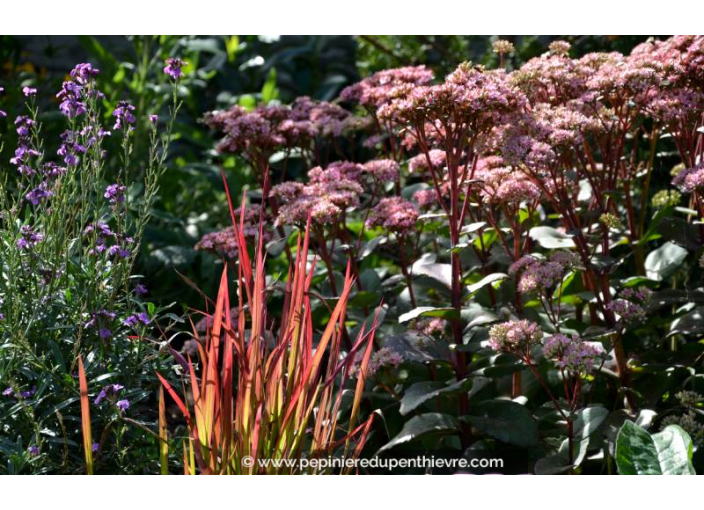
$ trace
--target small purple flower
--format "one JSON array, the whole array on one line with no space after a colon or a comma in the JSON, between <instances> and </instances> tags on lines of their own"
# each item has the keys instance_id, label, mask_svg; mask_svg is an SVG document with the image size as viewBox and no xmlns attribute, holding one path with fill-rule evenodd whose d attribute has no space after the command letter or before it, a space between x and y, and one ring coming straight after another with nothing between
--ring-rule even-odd
<instances>
[{"instance_id":1,"label":"small purple flower","mask_svg":"<svg viewBox=\"0 0 704 510\"><path fill-rule=\"evenodd\" d=\"M120 384L111 384L102 388L98 395L94 401L94 405L99 405L102 401L109 396L113 397L117 395L125 387Z\"/></svg>"},{"instance_id":2,"label":"small purple flower","mask_svg":"<svg viewBox=\"0 0 704 510\"><path fill-rule=\"evenodd\" d=\"M28 451L29 455L34 457L39 455L39 448L36 446L32 446L28 448Z\"/></svg>"},{"instance_id":3,"label":"small purple flower","mask_svg":"<svg viewBox=\"0 0 704 510\"><path fill-rule=\"evenodd\" d=\"M68 130L61 134L62 143L57 152L58 155L63 157L66 164L70 166L78 165L79 160L79 154L83 154L87 152L87 148L78 141L78 134L70 130Z\"/></svg>"},{"instance_id":4,"label":"small purple flower","mask_svg":"<svg viewBox=\"0 0 704 510\"><path fill-rule=\"evenodd\" d=\"M6 112L5 112L1 110L0 111L0 118L6 118L7 116Z\"/></svg>"},{"instance_id":5,"label":"small purple flower","mask_svg":"<svg viewBox=\"0 0 704 510\"><path fill-rule=\"evenodd\" d=\"M130 327L134 327L138 326L140 322L145 325L150 325L151 321L147 313L141 312L135 315L131 315L125 319L124 324Z\"/></svg>"},{"instance_id":6,"label":"small purple flower","mask_svg":"<svg viewBox=\"0 0 704 510\"><path fill-rule=\"evenodd\" d=\"M39 242L43 240L43 235L35 231L28 225L23 225L20 230L21 236L17 243L18 248L27 251L36 246Z\"/></svg>"},{"instance_id":7,"label":"small purple flower","mask_svg":"<svg viewBox=\"0 0 704 510\"><path fill-rule=\"evenodd\" d=\"M149 119L151 124L155 126L158 121L158 116L154 114L150 115L149 114Z\"/></svg>"},{"instance_id":8,"label":"small purple flower","mask_svg":"<svg viewBox=\"0 0 704 510\"><path fill-rule=\"evenodd\" d=\"M101 321L105 321L109 322L115 319L116 314L107 310L100 310L90 314L90 318L84 325L85 328L89 328L94 329L98 328Z\"/></svg>"},{"instance_id":9,"label":"small purple flower","mask_svg":"<svg viewBox=\"0 0 704 510\"><path fill-rule=\"evenodd\" d=\"M120 203L124 203L125 199L126 186L117 184L112 184L107 187L105 192L104 197L108 199L110 204L114 205Z\"/></svg>"},{"instance_id":10,"label":"small purple flower","mask_svg":"<svg viewBox=\"0 0 704 510\"><path fill-rule=\"evenodd\" d=\"M27 97L31 97L37 94L37 89L26 86L22 89L23 94Z\"/></svg>"},{"instance_id":11,"label":"small purple flower","mask_svg":"<svg viewBox=\"0 0 704 510\"><path fill-rule=\"evenodd\" d=\"M130 404L129 400L124 399L119 401L116 404L119 409L123 412L130 408Z\"/></svg>"},{"instance_id":12,"label":"small purple flower","mask_svg":"<svg viewBox=\"0 0 704 510\"><path fill-rule=\"evenodd\" d=\"M94 403L95 405L99 405L107 396L107 387L106 387L101 390L96 398L95 397Z\"/></svg>"},{"instance_id":13,"label":"small purple flower","mask_svg":"<svg viewBox=\"0 0 704 510\"><path fill-rule=\"evenodd\" d=\"M62 114L69 118L74 118L86 112L86 105L83 99L83 87L78 83L71 81L67 81L62 84L62 90L58 93L56 97L61 100L59 107Z\"/></svg>"},{"instance_id":14,"label":"small purple flower","mask_svg":"<svg viewBox=\"0 0 704 510\"><path fill-rule=\"evenodd\" d=\"M93 443L92 446L92 451L93 453L98 452L99 447L99 443Z\"/></svg>"},{"instance_id":15,"label":"small purple flower","mask_svg":"<svg viewBox=\"0 0 704 510\"><path fill-rule=\"evenodd\" d=\"M45 162L42 168L42 172L45 177L52 179L65 175L67 170L65 167L62 167L52 162Z\"/></svg>"},{"instance_id":16,"label":"small purple flower","mask_svg":"<svg viewBox=\"0 0 704 510\"><path fill-rule=\"evenodd\" d=\"M99 69L94 69L90 63L80 63L70 72L70 76L77 82L84 85L89 83L99 73Z\"/></svg>"},{"instance_id":17,"label":"small purple flower","mask_svg":"<svg viewBox=\"0 0 704 510\"><path fill-rule=\"evenodd\" d=\"M138 283L133 290L134 295L142 296L147 294L148 290L146 286L140 283Z\"/></svg>"},{"instance_id":18,"label":"small purple flower","mask_svg":"<svg viewBox=\"0 0 704 510\"><path fill-rule=\"evenodd\" d=\"M170 58L166 60L167 65L163 69L164 73L170 76L173 80L178 81L183 75L182 69L187 63L179 58Z\"/></svg>"},{"instance_id":19,"label":"small purple flower","mask_svg":"<svg viewBox=\"0 0 704 510\"><path fill-rule=\"evenodd\" d=\"M37 205L44 200L54 195L54 193L50 190L49 190L46 182L41 182L40 186L30 191L25 195L25 199L33 205Z\"/></svg>"},{"instance_id":20,"label":"small purple flower","mask_svg":"<svg viewBox=\"0 0 704 510\"><path fill-rule=\"evenodd\" d=\"M2 395L8 397L12 396L14 393L14 392L13 388L9 387L3 391Z\"/></svg>"},{"instance_id":21,"label":"small purple flower","mask_svg":"<svg viewBox=\"0 0 704 510\"><path fill-rule=\"evenodd\" d=\"M99 337L102 339L107 339L111 338L112 334L111 330L107 328L104 327L99 329Z\"/></svg>"},{"instance_id":22,"label":"small purple flower","mask_svg":"<svg viewBox=\"0 0 704 510\"><path fill-rule=\"evenodd\" d=\"M132 113L136 108L127 101L120 101L112 114L116 119L113 129L118 130L122 130L126 128L129 131L133 128L129 125L135 123L136 119Z\"/></svg>"},{"instance_id":23,"label":"small purple flower","mask_svg":"<svg viewBox=\"0 0 704 510\"><path fill-rule=\"evenodd\" d=\"M36 392L36 386L34 386L29 390L23 391L19 393L19 397L24 399L31 398Z\"/></svg>"},{"instance_id":24,"label":"small purple flower","mask_svg":"<svg viewBox=\"0 0 704 510\"><path fill-rule=\"evenodd\" d=\"M138 324L138 320L136 316L135 315L131 315L124 320L124 324L129 327L136 327Z\"/></svg>"}]
</instances>

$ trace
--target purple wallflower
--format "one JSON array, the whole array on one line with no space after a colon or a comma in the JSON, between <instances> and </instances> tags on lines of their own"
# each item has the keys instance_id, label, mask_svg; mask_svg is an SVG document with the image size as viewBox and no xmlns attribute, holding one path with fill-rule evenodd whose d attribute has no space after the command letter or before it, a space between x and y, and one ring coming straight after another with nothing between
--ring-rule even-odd
<instances>
[{"instance_id":1,"label":"purple wallflower","mask_svg":"<svg viewBox=\"0 0 704 510\"><path fill-rule=\"evenodd\" d=\"M141 312L130 316L125 319L124 324L131 327L136 327L140 322L145 325L152 323L147 313Z\"/></svg>"},{"instance_id":2,"label":"purple wallflower","mask_svg":"<svg viewBox=\"0 0 704 510\"><path fill-rule=\"evenodd\" d=\"M37 89L26 86L22 89L23 94L27 97L31 97L37 94Z\"/></svg>"},{"instance_id":3,"label":"purple wallflower","mask_svg":"<svg viewBox=\"0 0 704 510\"><path fill-rule=\"evenodd\" d=\"M158 116L154 114L150 115L149 114L149 119L151 124L155 126L158 121Z\"/></svg>"},{"instance_id":4,"label":"purple wallflower","mask_svg":"<svg viewBox=\"0 0 704 510\"><path fill-rule=\"evenodd\" d=\"M130 404L129 400L124 399L119 401L116 404L119 409L124 412L125 411L130 408Z\"/></svg>"},{"instance_id":5,"label":"purple wallflower","mask_svg":"<svg viewBox=\"0 0 704 510\"><path fill-rule=\"evenodd\" d=\"M25 199L33 205L37 205L44 200L54 195L52 191L48 189L48 186L46 182L41 182L40 186L30 191L25 195Z\"/></svg>"},{"instance_id":6,"label":"purple wallflower","mask_svg":"<svg viewBox=\"0 0 704 510\"><path fill-rule=\"evenodd\" d=\"M36 392L36 386L34 386L29 390L23 391L19 393L19 397L24 399L29 398L31 398Z\"/></svg>"},{"instance_id":7,"label":"purple wallflower","mask_svg":"<svg viewBox=\"0 0 704 510\"><path fill-rule=\"evenodd\" d=\"M104 197L108 199L110 204L114 204L125 202L125 196L126 186L117 184L112 184L107 187L105 192Z\"/></svg>"},{"instance_id":8,"label":"purple wallflower","mask_svg":"<svg viewBox=\"0 0 704 510\"><path fill-rule=\"evenodd\" d=\"M122 130L126 129L131 130L130 124L133 124L136 120L133 113L132 113L136 108L127 101L120 101L112 114L116 119L113 129L118 130Z\"/></svg>"},{"instance_id":9,"label":"purple wallflower","mask_svg":"<svg viewBox=\"0 0 704 510\"><path fill-rule=\"evenodd\" d=\"M124 324L129 327L136 327L138 324L138 320L136 316L134 315L130 315L132 316L128 316L124 321Z\"/></svg>"},{"instance_id":10,"label":"purple wallflower","mask_svg":"<svg viewBox=\"0 0 704 510\"><path fill-rule=\"evenodd\" d=\"M78 134L70 130L68 130L61 134L62 143L57 152L58 155L63 157L66 165L73 166L77 165L79 161L79 155L87 152L87 148L78 141Z\"/></svg>"},{"instance_id":11,"label":"purple wallflower","mask_svg":"<svg viewBox=\"0 0 704 510\"><path fill-rule=\"evenodd\" d=\"M23 225L20 230L21 236L17 243L18 248L27 251L34 247L43 239L43 235L35 231L28 225Z\"/></svg>"},{"instance_id":12,"label":"purple wallflower","mask_svg":"<svg viewBox=\"0 0 704 510\"><path fill-rule=\"evenodd\" d=\"M165 74L169 75L173 80L178 81L183 75L182 69L187 63L179 58L170 58L165 61L167 65L163 68Z\"/></svg>"},{"instance_id":13,"label":"purple wallflower","mask_svg":"<svg viewBox=\"0 0 704 510\"><path fill-rule=\"evenodd\" d=\"M94 405L99 405L105 398L109 397L113 397L117 395L125 387L120 384L110 384L103 387L94 401Z\"/></svg>"},{"instance_id":14,"label":"purple wallflower","mask_svg":"<svg viewBox=\"0 0 704 510\"><path fill-rule=\"evenodd\" d=\"M140 283L139 283L134 287L133 292L135 295L142 296L147 294L148 290L146 286Z\"/></svg>"},{"instance_id":15,"label":"purple wallflower","mask_svg":"<svg viewBox=\"0 0 704 510\"><path fill-rule=\"evenodd\" d=\"M56 97L61 100L59 107L62 114L69 118L74 118L81 115L86 112L86 105L83 99L83 87L77 83L71 81L67 81L62 84L62 88Z\"/></svg>"},{"instance_id":16,"label":"purple wallflower","mask_svg":"<svg viewBox=\"0 0 704 510\"><path fill-rule=\"evenodd\" d=\"M28 452L30 456L35 456L39 455L39 448L36 446L32 446L28 448Z\"/></svg>"},{"instance_id":17,"label":"purple wallflower","mask_svg":"<svg viewBox=\"0 0 704 510\"><path fill-rule=\"evenodd\" d=\"M42 172L45 177L52 179L65 175L67 171L67 169L56 164L52 162L45 162L42 167Z\"/></svg>"},{"instance_id":18,"label":"purple wallflower","mask_svg":"<svg viewBox=\"0 0 704 510\"><path fill-rule=\"evenodd\" d=\"M109 339L112 335L112 331L107 326L116 318L116 314L107 310L100 310L90 314L90 319L85 323L84 327L88 329L97 329L99 337L102 339Z\"/></svg>"},{"instance_id":19,"label":"purple wallflower","mask_svg":"<svg viewBox=\"0 0 704 510\"><path fill-rule=\"evenodd\" d=\"M99 69L94 69L90 63L83 63L76 65L74 69L70 72L70 76L77 82L84 85L89 83L99 72Z\"/></svg>"}]
</instances>

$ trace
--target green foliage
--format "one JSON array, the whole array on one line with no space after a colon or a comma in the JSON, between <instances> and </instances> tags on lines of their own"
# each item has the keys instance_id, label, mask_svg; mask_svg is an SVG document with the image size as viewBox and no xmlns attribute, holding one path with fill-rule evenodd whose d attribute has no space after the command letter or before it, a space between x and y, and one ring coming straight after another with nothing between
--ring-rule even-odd
<instances>
[{"instance_id":1,"label":"green foliage","mask_svg":"<svg viewBox=\"0 0 704 510\"><path fill-rule=\"evenodd\" d=\"M620 475L696 475L692 462L692 453L693 449L692 440L682 428L675 425L668 426L661 432L654 434L650 434L642 428L630 421L626 421L618 433L616 444L616 461Z\"/></svg>"}]
</instances>

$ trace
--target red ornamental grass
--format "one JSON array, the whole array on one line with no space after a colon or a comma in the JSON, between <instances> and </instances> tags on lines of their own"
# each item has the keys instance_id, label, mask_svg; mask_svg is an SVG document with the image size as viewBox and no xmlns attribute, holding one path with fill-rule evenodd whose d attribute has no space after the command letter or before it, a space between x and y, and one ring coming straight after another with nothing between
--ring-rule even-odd
<instances>
[{"instance_id":1,"label":"red ornamental grass","mask_svg":"<svg viewBox=\"0 0 704 510\"><path fill-rule=\"evenodd\" d=\"M80 393L81 415L81 419L83 442L84 455L87 475L93 475L93 470L92 447L93 444L92 439L90 412L90 404L88 394L88 387L82 357L78 357L78 370Z\"/></svg>"},{"instance_id":2,"label":"red ornamental grass","mask_svg":"<svg viewBox=\"0 0 704 510\"><path fill-rule=\"evenodd\" d=\"M184 471L189 474L245 474L298 472L295 466L259 466L258 459L283 459L292 460L341 454L348 458L358 457L370 431L373 415L362 419L361 402L377 322L368 331L362 330L347 356L341 356L346 306L354 282L348 265L343 288L325 329L317 340L312 323L312 311L309 294L315 261L309 269L309 225L298 241L295 261L289 272L281 321L273 327L268 313L263 244L260 240L251 260L243 234L244 208L238 226L231 205L231 210L240 256L237 272L237 316L230 316L229 268L223 270L215 308L204 338L196 330L200 375L190 357L184 365L193 402L183 399L160 373L161 383L181 410L187 422L189 441L184 447ZM355 357L358 352L364 352L358 377L352 390L354 397L348 421L342 424L342 397Z\"/></svg>"}]
</instances>

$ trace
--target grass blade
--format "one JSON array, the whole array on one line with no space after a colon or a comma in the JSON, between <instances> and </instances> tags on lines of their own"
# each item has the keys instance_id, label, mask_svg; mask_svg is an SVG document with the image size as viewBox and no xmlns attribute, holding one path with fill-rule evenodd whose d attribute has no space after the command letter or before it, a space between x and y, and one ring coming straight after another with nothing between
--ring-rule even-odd
<instances>
[{"instance_id":1,"label":"grass blade","mask_svg":"<svg viewBox=\"0 0 704 510\"><path fill-rule=\"evenodd\" d=\"M93 475L92 441L92 435L90 413L90 406L88 394L88 387L82 357L78 357L78 369L80 392L81 414L81 420L86 471L87 475Z\"/></svg>"}]
</instances>

